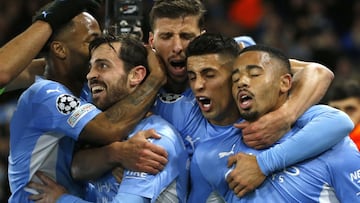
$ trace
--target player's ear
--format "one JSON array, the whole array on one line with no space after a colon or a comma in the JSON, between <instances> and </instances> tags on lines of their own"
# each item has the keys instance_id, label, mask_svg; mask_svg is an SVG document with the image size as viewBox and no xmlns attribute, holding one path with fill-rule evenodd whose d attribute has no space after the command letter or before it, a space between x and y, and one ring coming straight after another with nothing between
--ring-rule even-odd
<instances>
[{"instance_id":1,"label":"player's ear","mask_svg":"<svg viewBox=\"0 0 360 203\"><path fill-rule=\"evenodd\" d=\"M148 43L152 49L156 49L154 47L154 36L153 32L149 32L149 36Z\"/></svg>"},{"instance_id":2,"label":"player's ear","mask_svg":"<svg viewBox=\"0 0 360 203\"><path fill-rule=\"evenodd\" d=\"M287 92L289 92L292 85L292 79L291 74L285 74L281 76L280 83L280 91L284 93Z\"/></svg>"},{"instance_id":3,"label":"player's ear","mask_svg":"<svg viewBox=\"0 0 360 203\"><path fill-rule=\"evenodd\" d=\"M53 41L52 43L51 41L50 48L51 52L53 52L55 56L60 57L58 58L65 59L66 57L66 49L63 43L59 41Z\"/></svg>"},{"instance_id":4,"label":"player's ear","mask_svg":"<svg viewBox=\"0 0 360 203\"><path fill-rule=\"evenodd\" d=\"M134 86L138 85L145 79L146 75L147 72L145 67L141 65L134 67L129 73L128 78L130 85L130 86Z\"/></svg>"}]
</instances>

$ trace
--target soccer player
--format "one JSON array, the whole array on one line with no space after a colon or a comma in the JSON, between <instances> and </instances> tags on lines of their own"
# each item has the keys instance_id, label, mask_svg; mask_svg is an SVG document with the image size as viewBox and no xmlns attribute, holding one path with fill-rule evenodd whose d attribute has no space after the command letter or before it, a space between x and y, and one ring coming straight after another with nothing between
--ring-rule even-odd
<instances>
[{"instance_id":1,"label":"soccer player","mask_svg":"<svg viewBox=\"0 0 360 203\"><path fill-rule=\"evenodd\" d=\"M152 142L163 147L168 153L168 162L164 169L159 173L155 175L139 172L129 170L125 170L119 189L114 192L109 189L118 185L111 172L100 178L91 182L91 186L88 191L89 195L87 200L93 202L112 202L129 202L134 203L153 202L157 201L166 202L186 202L188 173L187 166L188 156L181 138L177 131L167 122L157 115L149 115L141 120L129 137L132 137L134 133L141 130L154 129L163 137L158 140L149 140ZM128 37L110 38L108 37L98 38L91 42L90 47L91 50L90 71L87 76L92 93L94 104L99 108L105 110L135 90L145 78L147 73L146 57L147 53L145 48L141 42L127 36ZM39 185L38 190L45 193L33 196L34 200L42 201L43 196L57 196L52 194L57 190L45 185ZM84 202L78 198L70 195L65 195L60 197L56 202Z\"/></svg>"},{"instance_id":2,"label":"soccer player","mask_svg":"<svg viewBox=\"0 0 360 203\"><path fill-rule=\"evenodd\" d=\"M230 135L240 137L242 130L235 128L233 124L242 121L231 93L231 80L232 62L237 56L240 50L238 44L231 38L214 34L206 33L194 39L189 45L187 49L187 67L190 86L194 94L195 100L188 97L183 97L171 103L162 103L157 110L178 129L185 139L192 136L198 139L205 140L224 135ZM248 192L261 184L265 177L274 171L279 170L287 166L316 155L326 150L341 140L347 133L351 131L351 126L347 125L338 126L334 125L332 129L328 128L320 131L314 126L312 134L298 134L293 137L293 141L284 142L277 148L267 150L263 155L257 157L257 163L252 165L242 164L237 164L236 167L242 167L240 171L240 175L234 176L240 179L238 184L232 180L230 183L235 186L231 187L237 192ZM197 160L195 156L191 162L190 175L192 184L189 202L193 202L197 201L203 202L207 199L212 191L211 186L201 179L196 165ZM300 62L292 59L292 67L304 66L305 62ZM337 123L336 117L329 117L321 122ZM189 141L189 149L200 145ZM300 154L299 149L308 148ZM316 143L316 145L309 146L309 143ZM229 154L234 154L230 149ZM195 155L198 148L195 147ZM231 142L228 147L232 147ZM212 148L217 148L214 144ZM313 65L311 62L306 64ZM221 156L226 155L224 152ZM214 172L215 170L208 171Z\"/></svg>"},{"instance_id":3,"label":"soccer player","mask_svg":"<svg viewBox=\"0 0 360 203\"><path fill-rule=\"evenodd\" d=\"M201 143L196 150L193 158L196 162L199 172L197 177L205 181L227 202L348 202L358 202L360 198L359 194L360 188L356 175L360 168L360 156L354 144L347 136L348 132L344 131L340 137L345 137L341 141L324 152L312 158L291 166L285 167L270 174L260 186L251 193L245 195L238 194L229 188L226 179L234 166L257 162L262 157L269 157L268 151L260 151L252 149L245 145L240 136L232 134L225 134L211 138ZM249 121L256 120L261 116L280 107L288 98L292 83L292 79L289 59L277 50L266 46L256 45L244 49L234 62L232 74L232 93L242 118ZM295 136L304 134L300 137L311 136L318 130L325 134L324 139L328 138L329 128L337 128L345 125L349 130L354 126L346 114L329 106L315 105L308 109L294 124L291 129L272 149L282 148L282 144L289 142L295 142ZM289 150L303 153L321 141L316 139L309 142L307 148L296 146ZM229 157L240 152L246 154L240 154L242 158L227 165ZM209 167L218 169L210 172Z\"/></svg>"},{"instance_id":4,"label":"soccer player","mask_svg":"<svg viewBox=\"0 0 360 203\"><path fill-rule=\"evenodd\" d=\"M328 105L338 109L345 112L350 117L353 122L355 126L353 130L349 136L354 142L357 146L360 151L360 83L357 78L353 78L345 81L341 80L334 83L330 88L325 98Z\"/></svg>"},{"instance_id":5,"label":"soccer player","mask_svg":"<svg viewBox=\"0 0 360 203\"><path fill-rule=\"evenodd\" d=\"M151 30L149 34L149 43L163 61L167 72L168 80L161 92L160 98L166 103L172 102L184 96L192 95L189 87L188 80L185 51L192 40L205 32L204 15L206 11L201 1L197 0L155 0L150 12L149 17L150 26ZM334 76L332 72L325 67L315 63L302 63L302 65L291 67L298 84L293 87L289 98L282 107L273 112L270 112L256 121L250 122L243 122L238 126L242 129L244 142L252 147L261 148L271 145L289 130L294 121L310 106L319 102L329 86ZM195 144L200 141L194 137L190 142ZM159 106L162 102L158 100Z\"/></svg>"},{"instance_id":6,"label":"soccer player","mask_svg":"<svg viewBox=\"0 0 360 203\"><path fill-rule=\"evenodd\" d=\"M42 47L46 41L42 38L50 39L47 44L48 51L47 56L47 68L44 78L38 78L36 82L21 95L10 125L11 132L10 141L9 174L10 187L12 194L8 202L28 202L29 192L33 193L37 191L26 190L25 185L34 178L34 173L39 170L44 172L67 186L71 193L82 195L84 191L81 185L75 182L70 175L70 169L75 141L83 141L98 145L102 145L125 138L138 121L145 115L144 109L150 108L156 95L158 88L164 83L164 74L157 64L147 79L137 90L126 99L106 111L102 112L93 105L85 100L86 95L82 95L82 91L88 70L88 43L101 33L97 21L88 12L82 12L84 8L92 8L100 6L96 2L89 0L55 0L42 9L35 17L35 22L29 32L38 36L31 41L31 35L19 35L16 42L4 47L3 51L19 49L23 52L32 52L32 47L26 44L31 42L37 48ZM123 149L133 155L123 159L125 163L131 169L155 173L162 170L167 161L165 150L151 143L147 142L146 138L151 136L158 138L157 134L152 132L137 135L137 140L121 142ZM154 53L150 52L149 57L156 60ZM28 61L31 54L22 59ZM18 43L20 38L24 44Z\"/></svg>"}]
</instances>

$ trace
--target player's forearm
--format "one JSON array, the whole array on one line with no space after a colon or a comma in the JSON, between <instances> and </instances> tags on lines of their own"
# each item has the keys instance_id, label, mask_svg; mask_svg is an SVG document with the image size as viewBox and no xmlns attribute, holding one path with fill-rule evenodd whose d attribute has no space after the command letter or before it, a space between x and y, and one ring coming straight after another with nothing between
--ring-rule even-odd
<instances>
[{"instance_id":1,"label":"player's forearm","mask_svg":"<svg viewBox=\"0 0 360 203\"><path fill-rule=\"evenodd\" d=\"M40 21L36 21L26 30L15 38L10 41L6 44L0 49L0 87L4 87L24 70L34 57L35 58L42 48L50 36L52 32L51 27L47 23Z\"/></svg>"},{"instance_id":2,"label":"player's forearm","mask_svg":"<svg viewBox=\"0 0 360 203\"><path fill-rule=\"evenodd\" d=\"M353 124L349 117L343 112L336 110L329 110L323 111L321 110L317 113L312 115L311 120L307 122L303 128L283 142L263 152L257 156L257 161L259 166L264 174L267 175L275 171L280 170L299 162L316 156L329 149L336 144L350 133L353 127Z\"/></svg>"},{"instance_id":3,"label":"player's forearm","mask_svg":"<svg viewBox=\"0 0 360 203\"><path fill-rule=\"evenodd\" d=\"M34 59L16 78L7 85L6 86L6 91L18 90L19 89L27 88L34 83L36 74L37 75L43 75L46 64L46 62L44 58L40 58L38 59Z\"/></svg>"},{"instance_id":4,"label":"player's forearm","mask_svg":"<svg viewBox=\"0 0 360 203\"><path fill-rule=\"evenodd\" d=\"M112 148L111 144L102 147L79 150L79 151L75 153L72 164L71 171L73 178L77 180L92 180L96 179L100 177L104 174L112 169L114 165L111 158L113 154L112 152Z\"/></svg>"},{"instance_id":5,"label":"player's forearm","mask_svg":"<svg viewBox=\"0 0 360 203\"><path fill-rule=\"evenodd\" d=\"M318 103L322 98L325 94L334 77L334 75L329 69L322 65L317 63L312 63L295 60L291 60L291 67L294 74L293 81L293 85L289 97L287 101L284 106L283 110L287 111L288 118L290 119L292 123L301 115L311 106Z\"/></svg>"},{"instance_id":6,"label":"player's forearm","mask_svg":"<svg viewBox=\"0 0 360 203\"><path fill-rule=\"evenodd\" d=\"M133 128L146 114L149 110L153 104L157 95L158 91L162 84L158 77L153 77L150 75L133 93L110 108L105 111L106 116L111 122L116 123L117 130L117 134L120 136L119 139L123 139L126 138L119 135L127 136Z\"/></svg>"}]
</instances>

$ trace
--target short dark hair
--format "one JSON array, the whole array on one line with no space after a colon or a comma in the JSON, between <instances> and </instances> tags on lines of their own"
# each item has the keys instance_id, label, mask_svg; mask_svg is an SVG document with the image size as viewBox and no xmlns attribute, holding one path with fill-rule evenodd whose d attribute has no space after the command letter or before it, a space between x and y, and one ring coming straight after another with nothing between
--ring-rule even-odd
<instances>
[{"instance_id":1,"label":"short dark hair","mask_svg":"<svg viewBox=\"0 0 360 203\"><path fill-rule=\"evenodd\" d=\"M328 103L331 101L341 100L346 99L351 97L360 98L360 82L356 79L358 78L352 78L348 80L335 81L333 82L323 100L324 102L322 103Z\"/></svg>"},{"instance_id":2,"label":"short dark hair","mask_svg":"<svg viewBox=\"0 0 360 203\"><path fill-rule=\"evenodd\" d=\"M261 51L269 53L270 56L278 59L284 66L286 72L291 73L291 66L290 64L289 57L279 49L265 45L261 44L257 44L255 45L249 46L241 50L240 55L243 53L250 51Z\"/></svg>"},{"instance_id":3,"label":"short dark hair","mask_svg":"<svg viewBox=\"0 0 360 203\"><path fill-rule=\"evenodd\" d=\"M233 38L214 33L205 33L203 34L198 36L191 41L188 46L185 52L187 57L199 55L210 54L215 54L228 55L233 57L237 57L241 50L239 46L235 40Z\"/></svg>"},{"instance_id":4,"label":"short dark hair","mask_svg":"<svg viewBox=\"0 0 360 203\"><path fill-rule=\"evenodd\" d=\"M58 29L53 30L51 35L45 44L40 52L42 52L40 53L46 57L48 57L50 53L51 48L50 47L52 42L57 40L59 36L60 36L67 32L71 32L70 31L74 26L75 24L73 20L70 20L70 21L58 27L56 28Z\"/></svg>"},{"instance_id":5,"label":"short dark hair","mask_svg":"<svg viewBox=\"0 0 360 203\"><path fill-rule=\"evenodd\" d=\"M205 22L204 17L206 10L204 6L200 0L154 0L154 3L150 12L149 17L149 23L152 31L154 28L154 23L156 19L161 18L169 18L173 19L181 17L192 16L199 16L199 20L198 25L200 29L203 29L204 27Z\"/></svg>"},{"instance_id":6,"label":"short dark hair","mask_svg":"<svg viewBox=\"0 0 360 203\"><path fill-rule=\"evenodd\" d=\"M149 73L147 58L147 50L143 44L139 39L134 36L130 34L121 34L116 36L112 35L105 35L98 37L91 41L89 47L89 51L90 55L98 47L103 44L107 44L116 51L112 44L116 42L122 43L120 48L118 57L124 61L125 71L129 72L132 68L136 66L141 65L145 67L147 71L147 76Z\"/></svg>"}]
</instances>

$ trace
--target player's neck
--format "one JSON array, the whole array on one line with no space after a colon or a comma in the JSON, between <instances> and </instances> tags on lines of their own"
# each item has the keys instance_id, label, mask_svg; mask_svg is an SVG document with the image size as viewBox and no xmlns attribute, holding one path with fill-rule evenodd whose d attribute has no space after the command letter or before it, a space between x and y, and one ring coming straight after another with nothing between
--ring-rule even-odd
<instances>
[{"instance_id":1,"label":"player's neck","mask_svg":"<svg viewBox=\"0 0 360 203\"><path fill-rule=\"evenodd\" d=\"M167 91L166 92L170 93L181 94L189 87L187 82L183 83L179 83L169 82L165 84L163 88Z\"/></svg>"}]
</instances>

